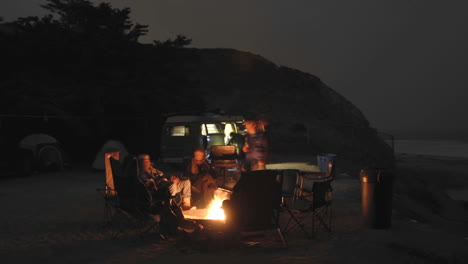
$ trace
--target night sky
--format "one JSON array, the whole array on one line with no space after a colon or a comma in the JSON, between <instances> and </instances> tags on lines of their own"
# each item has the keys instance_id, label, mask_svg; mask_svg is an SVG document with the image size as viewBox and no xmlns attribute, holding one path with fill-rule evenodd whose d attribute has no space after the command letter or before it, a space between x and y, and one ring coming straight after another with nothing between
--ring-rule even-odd
<instances>
[{"instance_id":1,"label":"night sky","mask_svg":"<svg viewBox=\"0 0 468 264\"><path fill-rule=\"evenodd\" d=\"M250 0L222 1L216 0L109 0L115 8L131 7L132 17L136 22L149 25L149 34L140 40L148 43L155 39L162 40L181 34L193 39L192 47L203 48L232 48L258 54L280 65L284 65L317 75L327 84L347 98L362 110L373 126L382 131L391 133L416 132L427 134L461 131L468 131L468 28L468 1L447 0L362 0L354 1L332 0L303 0L299 1L267 0L256 1ZM46 14L39 6L42 0L0 0L0 16L7 22L21 16Z\"/></svg>"}]
</instances>

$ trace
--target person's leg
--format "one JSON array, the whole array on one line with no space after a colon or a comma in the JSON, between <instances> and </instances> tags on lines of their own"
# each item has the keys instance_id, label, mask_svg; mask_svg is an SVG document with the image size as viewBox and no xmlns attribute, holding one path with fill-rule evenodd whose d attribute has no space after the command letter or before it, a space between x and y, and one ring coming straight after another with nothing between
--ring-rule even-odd
<instances>
[{"instance_id":1,"label":"person's leg","mask_svg":"<svg viewBox=\"0 0 468 264\"><path fill-rule=\"evenodd\" d=\"M174 196L180 192L181 192L181 187L182 187L180 183L180 182L178 183L172 183L169 187L169 189L171 196Z\"/></svg>"},{"instance_id":2,"label":"person's leg","mask_svg":"<svg viewBox=\"0 0 468 264\"><path fill-rule=\"evenodd\" d=\"M181 180L179 184L180 185L180 189L182 197L191 197L191 184L190 180Z\"/></svg>"},{"instance_id":3,"label":"person's leg","mask_svg":"<svg viewBox=\"0 0 468 264\"><path fill-rule=\"evenodd\" d=\"M191 206L191 184L189 180L181 180L179 183L181 191L182 201L182 207L185 208L190 208Z\"/></svg>"},{"instance_id":4,"label":"person's leg","mask_svg":"<svg viewBox=\"0 0 468 264\"><path fill-rule=\"evenodd\" d=\"M172 201L179 206L182 206L183 202L183 198L181 194L181 187L180 182L178 183L173 182L168 188L171 196L172 196Z\"/></svg>"}]
</instances>

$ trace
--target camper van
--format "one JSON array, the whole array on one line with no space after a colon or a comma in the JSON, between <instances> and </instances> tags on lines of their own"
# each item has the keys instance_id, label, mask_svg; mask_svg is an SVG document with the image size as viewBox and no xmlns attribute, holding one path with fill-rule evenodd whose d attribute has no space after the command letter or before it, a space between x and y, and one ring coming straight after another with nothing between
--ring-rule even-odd
<instances>
[{"instance_id":1,"label":"camper van","mask_svg":"<svg viewBox=\"0 0 468 264\"><path fill-rule=\"evenodd\" d=\"M183 163L186 158L191 157L193 150L197 148L203 148L208 156L212 146L227 145L231 137L231 132L238 133L244 133L242 123L244 119L242 116L214 114L205 114L203 115L174 115L167 118L162 128L161 139L161 153L160 160L165 163Z\"/></svg>"}]
</instances>

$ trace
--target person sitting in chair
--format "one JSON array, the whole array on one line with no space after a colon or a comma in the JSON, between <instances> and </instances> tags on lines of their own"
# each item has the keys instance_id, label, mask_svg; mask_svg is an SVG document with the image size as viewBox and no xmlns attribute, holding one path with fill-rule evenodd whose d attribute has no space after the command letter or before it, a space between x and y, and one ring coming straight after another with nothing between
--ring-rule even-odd
<instances>
[{"instance_id":1,"label":"person sitting in chair","mask_svg":"<svg viewBox=\"0 0 468 264\"><path fill-rule=\"evenodd\" d=\"M161 187L166 187L168 186L171 196L175 196L180 194L182 201L181 205L183 209L189 209L191 206L190 198L191 199L191 185L189 180L181 180L179 176L175 175L170 175L169 180L165 177L163 172L153 167L151 161L150 156L146 154L143 154L138 156L141 166L139 176L140 180L147 186L152 193L156 193Z\"/></svg>"},{"instance_id":2,"label":"person sitting in chair","mask_svg":"<svg viewBox=\"0 0 468 264\"><path fill-rule=\"evenodd\" d=\"M148 187L151 192L154 192L158 190L158 186L162 185L165 182L167 182L167 180L164 176L163 172L153 167L151 160L149 155L145 154L140 154L142 155L138 155L138 159L140 166L139 176L138 174L140 180Z\"/></svg>"},{"instance_id":3,"label":"person sitting in chair","mask_svg":"<svg viewBox=\"0 0 468 264\"><path fill-rule=\"evenodd\" d=\"M203 208L209 205L214 196L214 192L217 188L217 184L212 175L214 175L212 170L205 157L205 151L202 149L196 149L193 153L193 157L187 166L185 174L189 177L195 190L199 192L201 197L199 207Z\"/></svg>"},{"instance_id":4,"label":"person sitting in chair","mask_svg":"<svg viewBox=\"0 0 468 264\"><path fill-rule=\"evenodd\" d=\"M169 178L169 179L172 183L172 184L169 188L170 191L172 196L175 196L180 195L181 201L181 206L183 210L187 210L191 208L191 183L189 179L182 179L180 175L177 173L172 173Z\"/></svg>"}]
</instances>

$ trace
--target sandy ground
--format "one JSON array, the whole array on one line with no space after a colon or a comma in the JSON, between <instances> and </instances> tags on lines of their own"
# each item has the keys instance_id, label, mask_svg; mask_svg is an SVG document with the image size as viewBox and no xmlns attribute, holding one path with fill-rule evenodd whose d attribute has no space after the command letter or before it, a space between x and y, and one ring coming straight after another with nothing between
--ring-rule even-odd
<instances>
[{"instance_id":1,"label":"sandy ground","mask_svg":"<svg viewBox=\"0 0 468 264\"><path fill-rule=\"evenodd\" d=\"M168 241L161 240L156 234L149 234L142 238L131 233L112 240L102 227L103 201L95 189L103 186L104 174L91 172L86 168L76 168L61 172L40 174L27 178L9 178L0 180L0 198L2 209L0 216L0 263L30 263L34 262L55 263L175 263L179 262L254 263L264 262L277 263L468 263L468 220L465 202L455 201L446 194L446 190L462 190L468 187L468 161L448 159L440 157L406 156L398 157L399 169L395 190L392 228L385 230L369 229L361 225L360 181L354 176L340 173L333 183L333 230L331 234L321 229L314 238L309 240L298 229L285 234L290 248L283 248L275 232L266 232L264 236L245 238L241 248L221 248L181 236ZM286 214L282 214L282 221L286 220Z\"/></svg>"}]
</instances>

